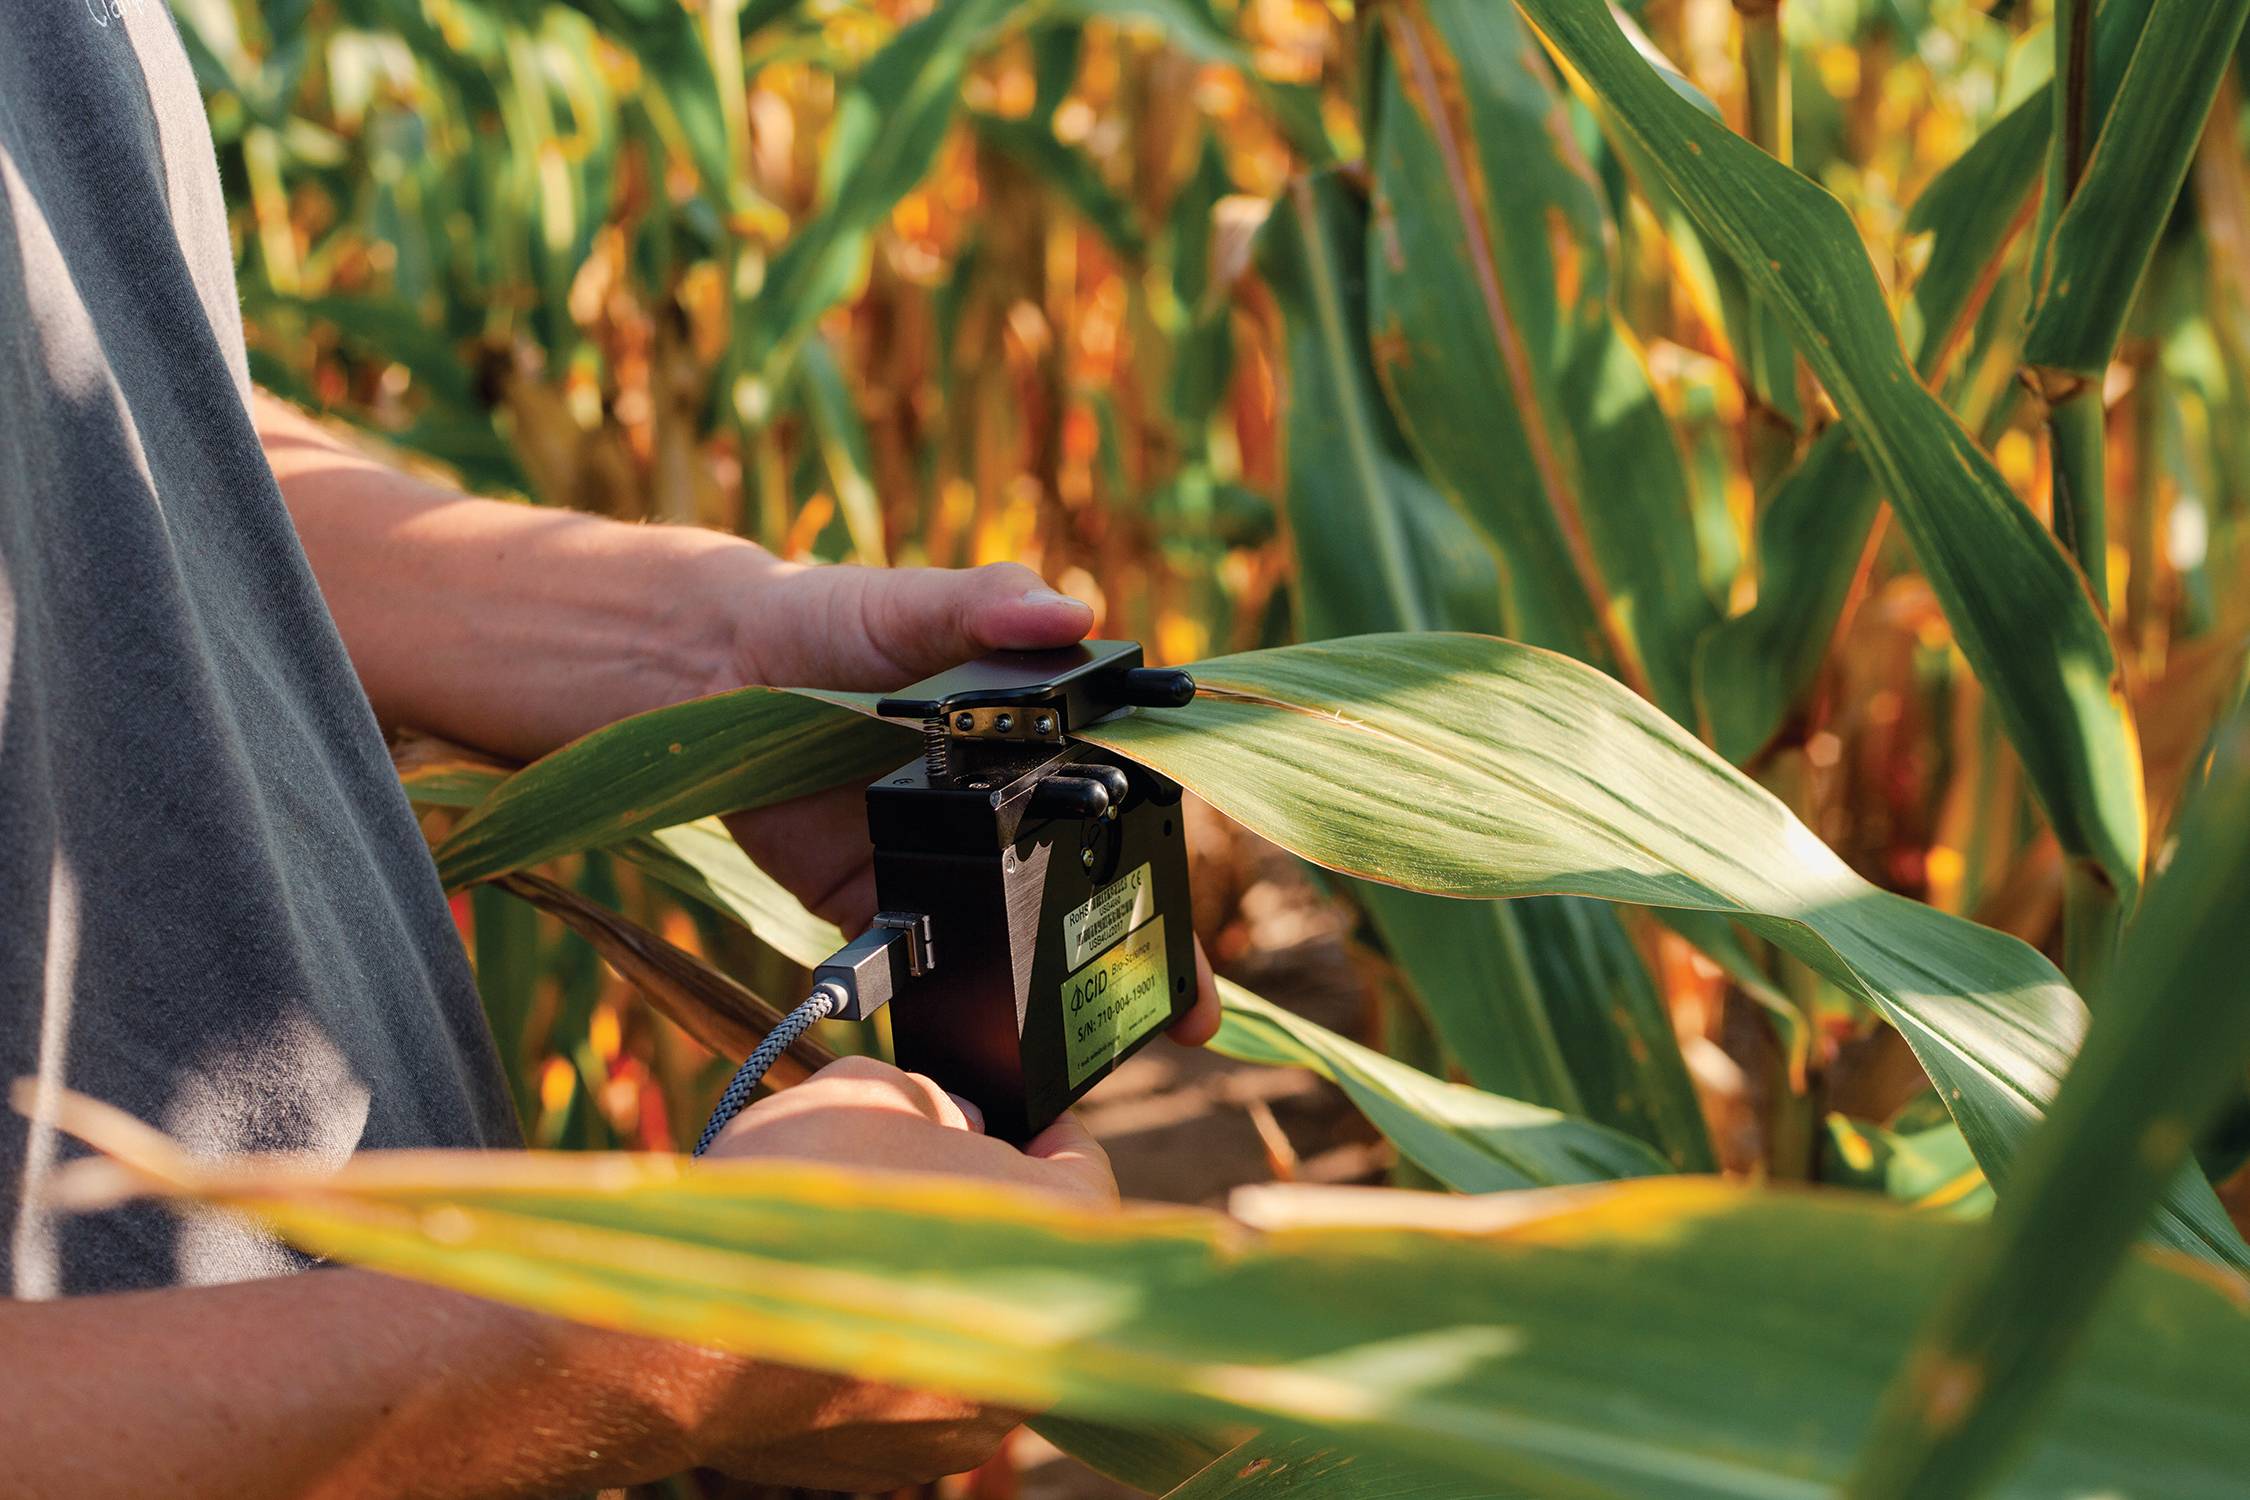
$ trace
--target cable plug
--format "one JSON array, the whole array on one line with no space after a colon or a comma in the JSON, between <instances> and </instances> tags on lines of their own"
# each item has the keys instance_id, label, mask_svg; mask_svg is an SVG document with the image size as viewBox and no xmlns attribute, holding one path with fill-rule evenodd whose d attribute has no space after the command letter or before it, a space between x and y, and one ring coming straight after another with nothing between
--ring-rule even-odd
<instances>
[{"instance_id":1,"label":"cable plug","mask_svg":"<svg viewBox=\"0 0 2250 1500\"><path fill-rule=\"evenodd\" d=\"M917 913L879 912L869 930L831 956L813 971L814 984L833 986L846 996L842 1006L830 1014L832 1019L863 1021L892 1000L906 978L920 976L935 967L929 917Z\"/></svg>"}]
</instances>

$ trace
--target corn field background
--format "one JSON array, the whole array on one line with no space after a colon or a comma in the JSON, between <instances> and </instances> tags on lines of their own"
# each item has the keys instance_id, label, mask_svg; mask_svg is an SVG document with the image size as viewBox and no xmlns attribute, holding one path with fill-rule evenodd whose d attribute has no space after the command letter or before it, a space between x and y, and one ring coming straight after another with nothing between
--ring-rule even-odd
<instances>
[{"instance_id":1,"label":"corn field background","mask_svg":"<svg viewBox=\"0 0 2250 1500\"><path fill-rule=\"evenodd\" d=\"M908 1183L842 1207L781 1171L714 1197L653 1161L595 1180L568 1163L465 1165L413 1185L190 1170L147 1141L111 1140L149 1183L259 1211L312 1247L519 1298L525 1265L652 1328L855 1370L876 1356L810 1282L754 1295L665 1247L724 1245L758 1278L846 1238L866 1297L927 1294L879 1370L1060 1411L1047 1436L1143 1491L1184 1495L2224 1495L2250 1487L2249 1005L2236 948L2250 884L2243 515L2250 478L2250 117L2234 0L1332 0L265 0L172 0L211 103L259 381L480 493L747 535L794 559L955 566L1016 557L1227 697L1105 740L1198 793L1198 928L1230 987L1225 1055L1325 1077L1341 1103L1251 1179L1380 1132L1345 1177L1453 1193L1340 1201L1245 1179L1231 1220L1183 1210L1094 1227ZM905 759L894 730L806 698L753 691L632 720L521 772L422 738L397 748L458 909L534 1146L669 1152L693 1134L732 1061L835 940L716 832L711 815ZM1017 1335L976 1264L1042 1277L1051 1336ZM570 1258L554 1223L634 1236L635 1263ZM458 1208L474 1232L444 1248L378 1210ZM1326 985L1356 998L1319 1025L1291 992ZM1012 1494L999 1470L948 1493Z\"/></svg>"}]
</instances>

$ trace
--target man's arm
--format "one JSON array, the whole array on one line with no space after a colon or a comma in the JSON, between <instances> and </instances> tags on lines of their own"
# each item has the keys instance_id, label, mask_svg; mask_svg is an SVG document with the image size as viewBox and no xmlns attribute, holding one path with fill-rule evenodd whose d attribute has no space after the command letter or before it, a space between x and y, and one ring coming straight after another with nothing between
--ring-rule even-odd
<instances>
[{"instance_id":1,"label":"man's arm","mask_svg":"<svg viewBox=\"0 0 2250 1500\"><path fill-rule=\"evenodd\" d=\"M105 1500L161 1493L246 1499L316 1496L553 1496L648 1479L704 1463L772 1483L882 1490L975 1466L1018 1418L962 1400L747 1361L704 1350L597 1330L369 1272L326 1269L276 1280L34 1303L0 1301L0 1441L10 1494L50 1500ZM1116 1199L1101 1149L1067 1118L1024 1153L971 1132L958 1107L926 1079L852 1058L744 1112L713 1147L713 1157L791 1159L974 1176L1101 1206Z\"/></svg>"},{"instance_id":2,"label":"man's arm","mask_svg":"<svg viewBox=\"0 0 2250 1500\"><path fill-rule=\"evenodd\" d=\"M964 570L792 566L742 539L699 528L628 524L578 513L470 498L402 473L343 443L286 403L260 392L253 408L260 436L327 602L379 718L527 759L619 718L709 692L751 684L875 690L897 686L993 649L1060 646L1084 637L1093 613L1014 563Z\"/></svg>"},{"instance_id":3,"label":"man's arm","mask_svg":"<svg viewBox=\"0 0 2250 1500\"><path fill-rule=\"evenodd\" d=\"M566 511L472 499L399 471L344 443L292 407L260 391L253 410L268 458L356 670L380 718L516 757L531 758L619 717L726 687L732 628L709 591L725 586L721 574L772 562L762 552L712 531L629 525Z\"/></svg>"},{"instance_id":4,"label":"man's arm","mask_svg":"<svg viewBox=\"0 0 2250 1500\"><path fill-rule=\"evenodd\" d=\"M10 1488L33 1497L100 1497L160 1493L284 1498L322 1494L539 1495L632 1481L685 1467L682 1414L667 1404L686 1400L688 1380L619 1340L468 1297L363 1271L339 1270L226 1286L0 1305L0 1450L9 1454ZM693 1352L680 1350L668 1362L692 1375Z\"/></svg>"}]
</instances>

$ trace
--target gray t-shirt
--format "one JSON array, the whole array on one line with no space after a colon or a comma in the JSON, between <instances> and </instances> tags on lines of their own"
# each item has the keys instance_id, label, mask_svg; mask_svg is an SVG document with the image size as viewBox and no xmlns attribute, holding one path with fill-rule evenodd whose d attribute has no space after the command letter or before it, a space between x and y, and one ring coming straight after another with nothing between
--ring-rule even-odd
<instances>
[{"instance_id":1,"label":"gray t-shirt","mask_svg":"<svg viewBox=\"0 0 2250 1500\"><path fill-rule=\"evenodd\" d=\"M204 1154L289 1149L336 1161L361 1148L502 1144L516 1135L507 1093L452 919L371 712L320 597L248 417L249 378L214 149L186 55L163 0L0 0L0 1083L28 1075L124 1107ZM189 1219L147 1206L90 1217L59 1217L40 1208L38 1185L77 1145L0 1107L0 1290L24 1296L240 1279L302 1264L283 1248L232 1221Z\"/></svg>"}]
</instances>

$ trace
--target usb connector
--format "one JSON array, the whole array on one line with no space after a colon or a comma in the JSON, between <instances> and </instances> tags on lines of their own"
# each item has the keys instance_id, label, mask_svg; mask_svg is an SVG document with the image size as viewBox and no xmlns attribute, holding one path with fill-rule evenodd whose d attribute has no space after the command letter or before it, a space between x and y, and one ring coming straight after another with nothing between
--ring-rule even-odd
<instances>
[{"instance_id":1,"label":"usb connector","mask_svg":"<svg viewBox=\"0 0 2250 1500\"><path fill-rule=\"evenodd\" d=\"M813 970L815 985L833 985L845 994L845 1003L833 1015L834 1019L865 1020L891 1001L907 977L919 977L935 966L928 916L918 914L889 912L878 914L870 929Z\"/></svg>"},{"instance_id":2,"label":"usb connector","mask_svg":"<svg viewBox=\"0 0 2250 1500\"><path fill-rule=\"evenodd\" d=\"M935 965L928 916L888 912L879 914L870 929L816 968L811 993L770 1033L734 1075L694 1149L693 1154L701 1158L729 1121L747 1104L773 1062L805 1031L822 1019L863 1021L892 1000L904 978L923 975Z\"/></svg>"}]
</instances>

